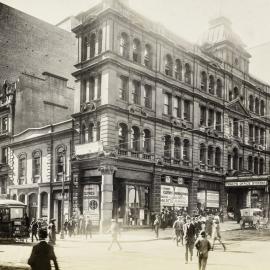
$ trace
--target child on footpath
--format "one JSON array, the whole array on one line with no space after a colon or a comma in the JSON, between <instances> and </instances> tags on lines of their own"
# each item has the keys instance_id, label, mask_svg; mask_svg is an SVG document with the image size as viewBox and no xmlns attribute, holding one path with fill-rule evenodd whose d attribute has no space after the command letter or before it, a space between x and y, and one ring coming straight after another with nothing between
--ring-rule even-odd
<instances>
[{"instance_id":1,"label":"child on footpath","mask_svg":"<svg viewBox=\"0 0 270 270\"><path fill-rule=\"evenodd\" d=\"M195 243L195 246L198 252L198 256L199 270L205 270L206 268L207 261L208 257L208 252L209 252L211 248L211 244L210 244L209 240L207 240L205 231L202 231L200 234L200 236Z\"/></svg>"}]
</instances>

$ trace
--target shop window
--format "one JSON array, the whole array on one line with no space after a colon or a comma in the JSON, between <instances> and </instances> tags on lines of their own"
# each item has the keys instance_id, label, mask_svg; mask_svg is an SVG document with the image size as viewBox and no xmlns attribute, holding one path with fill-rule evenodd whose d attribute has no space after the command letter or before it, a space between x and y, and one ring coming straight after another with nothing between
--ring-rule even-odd
<instances>
[{"instance_id":1,"label":"shop window","mask_svg":"<svg viewBox=\"0 0 270 270\"><path fill-rule=\"evenodd\" d=\"M255 101L255 113L258 114L260 113L260 109L259 106L260 108L259 103L259 98L256 98Z\"/></svg>"},{"instance_id":2,"label":"shop window","mask_svg":"<svg viewBox=\"0 0 270 270\"><path fill-rule=\"evenodd\" d=\"M128 96L128 87L129 81L128 77L122 76L120 76L120 83L119 94L119 98L126 101Z\"/></svg>"},{"instance_id":3,"label":"shop window","mask_svg":"<svg viewBox=\"0 0 270 270\"><path fill-rule=\"evenodd\" d=\"M143 148L144 152L149 153L151 152L151 134L150 130L146 129L143 132L143 141L142 139L143 144Z\"/></svg>"},{"instance_id":4,"label":"shop window","mask_svg":"<svg viewBox=\"0 0 270 270\"><path fill-rule=\"evenodd\" d=\"M91 58L95 57L96 51L96 34L92 33L94 34L91 34L90 39L90 58Z\"/></svg>"},{"instance_id":5,"label":"shop window","mask_svg":"<svg viewBox=\"0 0 270 270\"><path fill-rule=\"evenodd\" d=\"M119 125L118 134L118 140L120 149L123 149L127 150L128 146L128 129L126 124L122 123Z\"/></svg>"},{"instance_id":6,"label":"shop window","mask_svg":"<svg viewBox=\"0 0 270 270\"><path fill-rule=\"evenodd\" d=\"M239 149L235 148L233 150L233 170L237 170L239 169L238 164L239 166L238 161L239 157L238 150Z\"/></svg>"},{"instance_id":7,"label":"shop window","mask_svg":"<svg viewBox=\"0 0 270 270\"><path fill-rule=\"evenodd\" d=\"M8 148L6 147L2 147L1 156L1 163L3 164L7 164L8 160Z\"/></svg>"},{"instance_id":8,"label":"shop window","mask_svg":"<svg viewBox=\"0 0 270 270\"><path fill-rule=\"evenodd\" d=\"M250 95L249 98L249 110L252 112L254 112L254 99L253 95Z\"/></svg>"},{"instance_id":9,"label":"shop window","mask_svg":"<svg viewBox=\"0 0 270 270\"><path fill-rule=\"evenodd\" d=\"M173 96L173 116L176 117L181 118L181 99L179 97L175 96L174 98Z\"/></svg>"},{"instance_id":10,"label":"shop window","mask_svg":"<svg viewBox=\"0 0 270 270\"><path fill-rule=\"evenodd\" d=\"M254 157L250 156L248 158L248 170L251 172L253 172L253 158Z\"/></svg>"},{"instance_id":11,"label":"shop window","mask_svg":"<svg viewBox=\"0 0 270 270\"><path fill-rule=\"evenodd\" d=\"M190 145L189 140L185 139L183 143L183 160L185 161L189 161L190 159Z\"/></svg>"},{"instance_id":12,"label":"shop window","mask_svg":"<svg viewBox=\"0 0 270 270\"><path fill-rule=\"evenodd\" d=\"M133 80L132 98L132 102L135 104L140 105L140 100L141 94L140 96L141 89L141 85L139 81Z\"/></svg>"},{"instance_id":13,"label":"shop window","mask_svg":"<svg viewBox=\"0 0 270 270\"><path fill-rule=\"evenodd\" d=\"M221 167L221 150L218 146L216 149L215 156L215 162L216 170L218 171Z\"/></svg>"},{"instance_id":14,"label":"shop window","mask_svg":"<svg viewBox=\"0 0 270 270\"><path fill-rule=\"evenodd\" d=\"M88 129L88 142L90 143L94 141L94 124L92 123L90 123Z\"/></svg>"},{"instance_id":15,"label":"shop window","mask_svg":"<svg viewBox=\"0 0 270 270\"><path fill-rule=\"evenodd\" d=\"M81 131L81 144L87 143L88 141L88 134L87 133L85 124L82 124Z\"/></svg>"},{"instance_id":16,"label":"shop window","mask_svg":"<svg viewBox=\"0 0 270 270\"><path fill-rule=\"evenodd\" d=\"M265 144L265 129L261 128L260 131L260 144L264 146Z\"/></svg>"},{"instance_id":17,"label":"shop window","mask_svg":"<svg viewBox=\"0 0 270 270\"><path fill-rule=\"evenodd\" d=\"M171 157L171 136L167 135L164 138L164 157L170 159Z\"/></svg>"},{"instance_id":18,"label":"shop window","mask_svg":"<svg viewBox=\"0 0 270 270\"><path fill-rule=\"evenodd\" d=\"M176 160L180 160L181 156L181 150L180 145L181 145L180 141L181 142L179 137L175 137L174 140L174 157Z\"/></svg>"},{"instance_id":19,"label":"shop window","mask_svg":"<svg viewBox=\"0 0 270 270\"><path fill-rule=\"evenodd\" d=\"M165 58L165 74L168 76L172 76L173 74L173 61L171 55L167 54Z\"/></svg>"},{"instance_id":20,"label":"shop window","mask_svg":"<svg viewBox=\"0 0 270 270\"><path fill-rule=\"evenodd\" d=\"M176 59L175 64L175 79L181 81L182 79L182 64L180 60L178 59Z\"/></svg>"},{"instance_id":21,"label":"shop window","mask_svg":"<svg viewBox=\"0 0 270 270\"><path fill-rule=\"evenodd\" d=\"M205 163L206 165L206 148L205 144L200 144L200 163L204 165Z\"/></svg>"},{"instance_id":22,"label":"shop window","mask_svg":"<svg viewBox=\"0 0 270 270\"><path fill-rule=\"evenodd\" d=\"M21 185L24 184L26 179L25 180L26 176L26 154L21 154L18 159L18 174L19 178L18 182L20 186Z\"/></svg>"},{"instance_id":23,"label":"shop window","mask_svg":"<svg viewBox=\"0 0 270 270\"><path fill-rule=\"evenodd\" d=\"M233 89L234 95L234 99L238 98L239 96L239 91L238 87L234 87L234 91Z\"/></svg>"},{"instance_id":24,"label":"shop window","mask_svg":"<svg viewBox=\"0 0 270 270\"><path fill-rule=\"evenodd\" d=\"M63 176L65 169L65 162L66 152L64 146L58 146L56 152L56 179L57 181L61 181L63 180Z\"/></svg>"},{"instance_id":25,"label":"shop window","mask_svg":"<svg viewBox=\"0 0 270 270\"><path fill-rule=\"evenodd\" d=\"M98 54L101 54L102 52L102 48L103 38L103 34L102 30L99 30L98 33Z\"/></svg>"},{"instance_id":26,"label":"shop window","mask_svg":"<svg viewBox=\"0 0 270 270\"><path fill-rule=\"evenodd\" d=\"M134 126L134 127L131 128L131 149L134 151L138 152L140 149L140 132L139 128Z\"/></svg>"},{"instance_id":27,"label":"shop window","mask_svg":"<svg viewBox=\"0 0 270 270\"><path fill-rule=\"evenodd\" d=\"M33 151L32 160L32 173L33 183L36 183L40 180L41 176L41 151L35 151L34 153Z\"/></svg>"},{"instance_id":28,"label":"shop window","mask_svg":"<svg viewBox=\"0 0 270 270\"><path fill-rule=\"evenodd\" d=\"M171 101L172 97L171 94L165 93L164 96L164 108L163 110L164 114L168 115L171 114Z\"/></svg>"},{"instance_id":29,"label":"shop window","mask_svg":"<svg viewBox=\"0 0 270 270\"><path fill-rule=\"evenodd\" d=\"M213 165L214 159L213 159L214 157L214 151L213 146L208 146L208 163L209 169L212 169L212 167L214 164Z\"/></svg>"},{"instance_id":30,"label":"shop window","mask_svg":"<svg viewBox=\"0 0 270 270\"><path fill-rule=\"evenodd\" d=\"M133 42L133 62L137 63L141 63L141 44L139 40L138 39L134 39Z\"/></svg>"},{"instance_id":31,"label":"shop window","mask_svg":"<svg viewBox=\"0 0 270 270\"><path fill-rule=\"evenodd\" d=\"M208 114L208 127L213 128L214 128L214 110L213 109L209 109Z\"/></svg>"},{"instance_id":32,"label":"shop window","mask_svg":"<svg viewBox=\"0 0 270 270\"><path fill-rule=\"evenodd\" d=\"M83 38L82 47L82 59L83 61L87 59L88 57L88 38L86 37Z\"/></svg>"},{"instance_id":33,"label":"shop window","mask_svg":"<svg viewBox=\"0 0 270 270\"><path fill-rule=\"evenodd\" d=\"M152 88L151 86L146 84L145 86L144 84L144 106L147 108L151 109L152 107Z\"/></svg>"},{"instance_id":34,"label":"shop window","mask_svg":"<svg viewBox=\"0 0 270 270\"><path fill-rule=\"evenodd\" d=\"M187 62L185 65L184 77L185 83L190 84L191 84L191 68L189 64Z\"/></svg>"},{"instance_id":35,"label":"shop window","mask_svg":"<svg viewBox=\"0 0 270 270\"><path fill-rule=\"evenodd\" d=\"M214 94L215 92L215 80L213 75L210 75L209 78L209 92L210 94Z\"/></svg>"},{"instance_id":36,"label":"shop window","mask_svg":"<svg viewBox=\"0 0 270 270\"><path fill-rule=\"evenodd\" d=\"M151 45L147 44L145 45L144 58L144 65L148 68L152 68L152 50Z\"/></svg>"},{"instance_id":37,"label":"shop window","mask_svg":"<svg viewBox=\"0 0 270 270\"><path fill-rule=\"evenodd\" d=\"M41 217L48 217L48 193L44 192L39 196L41 196L40 200L41 206Z\"/></svg>"},{"instance_id":38,"label":"shop window","mask_svg":"<svg viewBox=\"0 0 270 270\"><path fill-rule=\"evenodd\" d=\"M216 129L217 131L221 131L222 129L222 116L221 112L216 112Z\"/></svg>"},{"instance_id":39,"label":"shop window","mask_svg":"<svg viewBox=\"0 0 270 270\"><path fill-rule=\"evenodd\" d=\"M200 106L200 125L202 126L206 126L206 107L204 106Z\"/></svg>"},{"instance_id":40,"label":"shop window","mask_svg":"<svg viewBox=\"0 0 270 270\"><path fill-rule=\"evenodd\" d=\"M184 100L184 120L189 121L190 121L190 101L188 100Z\"/></svg>"},{"instance_id":41,"label":"shop window","mask_svg":"<svg viewBox=\"0 0 270 270\"><path fill-rule=\"evenodd\" d=\"M260 113L263 117L265 114L265 105L264 100L261 100L260 109Z\"/></svg>"},{"instance_id":42,"label":"shop window","mask_svg":"<svg viewBox=\"0 0 270 270\"><path fill-rule=\"evenodd\" d=\"M120 39L120 55L125 58L129 58L129 44L128 40L129 38L127 34L126 33L122 33Z\"/></svg>"},{"instance_id":43,"label":"shop window","mask_svg":"<svg viewBox=\"0 0 270 270\"><path fill-rule=\"evenodd\" d=\"M258 175L259 171L258 165L259 165L258 161L258 157L255 157L254 160L254 174Z\"/></svg>"},{"instance_id":44,"label":"shop window","mask_svg":"<svg viewBox=\"0 0 270 270\"><path fill-rule=\"evenodd\" d=\"M201 74L201 79L200 77L201 81L201 90L206 92L207 88L207 75L205 71L202 71Z\"/></svg>"},{"instance_id":45,"label":"shop window","mask_svg":"<svg viewBox=\"0 0 270 270\"><path fill-rule=\"evenodd\" d=\"M96 127L96 141L100 141L100 129L101 131L100 126L100 122L97 122Z\"/></svg>"},{"instance_id":46,"label":"shop window","mask_svg":"<svg viewBox=\"0 0 270 270\"><path fill-rule=\"evenodd\" d=\"M217 79L216 85L217 83L216 90L216 95L220 98L222 98L222 80L221 79Z\"/></svg>"},{"instance_id":47,"label":"shop window","mask_svg":"<svg viewBox=\"0 0 270 270\"><path fill-rule=\"evenodd\" d=\"M260 158L259 167L259 174L262 175L264 174L264 159L262 158Z\"/></svg>"}]
</instances>

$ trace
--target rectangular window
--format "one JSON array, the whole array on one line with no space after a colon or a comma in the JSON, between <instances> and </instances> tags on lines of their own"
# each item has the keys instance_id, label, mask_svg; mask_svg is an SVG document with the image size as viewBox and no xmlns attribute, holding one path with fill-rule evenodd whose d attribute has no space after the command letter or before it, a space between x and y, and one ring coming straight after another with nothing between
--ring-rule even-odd
<instances>
[{"instance_id":1,"label":"rectangular window","mask_svg":"<svg viewBox=\"0 0 270 270\"><path fill-rule=\"evenodd\" d=\"M260 129L260 144L264 146L265 144L265 131L262 127L262 129Z\"/></svg>"},{"instance_id":2,"label":"rectangular window","mask_svg":"<svg viewBox=\"0 0 270 270\"><path fill-rule=\"evenodd\" d=\"M144 105L146 108L150 108L151 110L152 106L152 87L149 85L145 85L144 88Z\"/></svg>"},{"instance_id":3,"label":"rectangular window","mask_svg":"<svg viewBox=\"0 0 270 270\"><path fill-rule=\"evenodd\" d=\"M87 86L86 88L87 83L86 80L82 80L81 91L81 103L85 103L86 101L86 94L87 88L86 90Z\"/></svg>"},{"instance_id":4,"label":"rectangular window","mask_svg":"<svg viewBox=\"0 0 270 270\"><path fill-rule=\"evenodd\" d=\"M217 131L221 131L221 124L222 126L221 119L222 117L221 112L216 112L216 129Z\"/></svg>"},{"instance_id":5,"label":"rectangular window","mask_svg":"<svg viewBox=\"0 0 270 270\"><path fill-rule=\"evenodd\" d=\"M129 81L127 77L123 76L120 76L120 85L119 94L119 98L123 100L127 100L128 94L128 85Z\"/></svg>"},{"instance_id":6,"label":"rectangular window","mask_svg":"<svg viewBox=\"0 0 270 270\"><path fill-rule=\"evenodd\" d=\"M135 104L140 105L140 96L141 86L139 81L135 81L134 79L133 83L132 96L132 102Z\"/></svg>"},{"instance_id":7,"label":"rectangular window","mask_svg":"<svg viewBox=\"0 0 270 270\"><path fill-rule=\"evenodd\" d=\"M97 94L97 98L100 99L101 97L101 89L102 77L100 73L98 76Z\"/></svg>"},{"instance_id":8,"label":"rectangular window","mask_svg":"<svg viewBox=\"0 0 270 270\"><path fill-rule=\"evenodd\" d=\"M164 114L168 115L171 114L171 95L167 93L165 93L164 96L164 108L163 110Z\"/></svg>"},{"instance_id":9,"label":"rectangular window","mask_svg":"<svg viewBox=\"0 0 270 270\"><path fill-rule=\"evenodd\" d=\"M258 144L259 142L259 129L256 125L255 127L255 143Z\"/></svg>"},{"instance_id":10,"label":"rectangular window","mask_svg":"<svg viewBox=\"0 0 270 270\"><path fill-rule=\"evenodd\" d=\"M238 127L239 122L238 119L233 119L233 135L236 137L240 136L239 135L239 125Z\"/></svg>"},{"instance_id":11,"label":"rectangular window","mask_svg":"<svg viewBox=\"0 0 270 270\"><path fill-rule=\"evenodd\" d=\"M8 151L7 147L3 147L2 150L1 162L4 164L7 164L8 156Z\"/></svg>"},{"instance_id":12,"label":"rectangular window","mask_svg":"<svg viewBox=\"0 0 270 270\"><path fill-rule=\"evenodd\" d=\"M250 142L253 142L254 140L254 136L253 133L254 135L253 130L253 125L251 124L249 124L249 138Z\"/></svg>"},{"instance_id":13,"label":"rectangular window","mask_svg":"<svg viewBox=\"0 0 270 270\"><path fill-rule=\"evenodd\" d=\"M8 117L3 117L2 120L2 132L4 133L8 131Z\"/></svg>"},{"instance_id":14,"label":"rectangular window","mask_svg":"<svg viewBox=\"0 0 270 270\"><path fill-rule=\"evenodd\" d=\"M214 110L213 109L209 109L208 114L208 127L212 127L213 129L214 125Z\"/></svg>"},{"instance_id":15,"label":"rectangular window","mask_svg":"<svg viewBox=\"0 0 270 270\"><path fill-rule=\"evenodd\" d=\"M40 161L40 157L37 157L33 159L33 172L34 176L40 176L40 170L41 166Z\"/></svg>"},{"instance_id":16,"label":"rectangular window","mask_svg":"<svg viewBox=\"0 0 270 270\"><path fill-rule=\"evenodd\" d=\"M173 116L176 117L181 118L181 99L178 97L173 97Z\"/></svg>"},{"instance_id":17,"label":"rectangular window","mask_svg":"<svg viewBox=\"0 0 270 270\"><path fill-rule=\"evenodd\" d=\"M190 101L186 100L184 102L184 120L190 121Z\"/></svg>"},{"instance_id":18,"label":"rectangular window","mask_svg":"<svg viewBox=\"0 0 270 270\"><path fill-rule=\"evenodd\" d=\"M24 180L26 173L26 157L22 156L24 157L20 157L18 163L18 168L19 180L19 184L23 184L25 179Z\"/></svg>"},{"instance_id":19,"label":"rectangular window","mask_svg":"<svg viewBox=\"0 0 270 270\"><path fill-rule=\"evenodd\" d=\"M206 126L206 108L205 106L201 106L200 109L200 125L202 126Z\"/></svg>"}]
</instances>

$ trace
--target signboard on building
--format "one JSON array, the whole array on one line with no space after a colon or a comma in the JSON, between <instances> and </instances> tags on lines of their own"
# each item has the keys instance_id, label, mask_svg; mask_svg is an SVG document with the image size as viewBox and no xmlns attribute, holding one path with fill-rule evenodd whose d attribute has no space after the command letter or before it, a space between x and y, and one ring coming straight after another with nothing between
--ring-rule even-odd
<instances>
[{"instance_id":1,"label":"signboard on building","mask_svg":"<svg viewBox=\"0 0 270 270\"><path fill-rule=\"evenodd\" d=\"M88 154L99 153L103 151L103 146L101 142L99 141L95 142L93 142L79 145L75 145L75 151L76 155L84 155Z\"/></svg>"},{"instance_id":2,"label":"signboard on building","mask_svg":"<svg viewBox=\"0 0 270 270\"><path fill-rule=\"evenodd\" d=\"M99 189L99 185L93 185L95 184L91 185L86 185L84 186L83 197L83 215L85 216L89 216L93 224L94 225L98 226L99 224L100 217L99 200L100 202L99 193L100 195Z\"/></svg>"},{"instance_id":3,"label":"signboard on building","mask_svg":"<svg viewBox=\"0 0 270 270\"><path fill-rule=\"evenodd\" d=\"M228 187L234 187L251 186L265 186L267 185L267 181L260 181L254 180L256 181L237 181L229 182L225 182L225 186Z\"/></svg>"},{"instance_id":4,"label":"signboard on building","mask_svg":"<svg viewBox=\"0 0 270 270\"><path fill-rule=\"evenodd\" d=\"M161 185L161 208L167 206L173 207L171 206L178 207L187 207L188 205L188 189L185 187L179 187L171 186Z\"/></svg>"},{"instance_id":5,"label":"signboard on building","mask_svg":"<svg viewBox=\"0 0 270 270\"><path fill-rule=\"evenodd\" d=\"M207 190L206 203L206 207L217 208L219 208L219 192L217 191L213 191Z\"/></svg>"}]
</instances>

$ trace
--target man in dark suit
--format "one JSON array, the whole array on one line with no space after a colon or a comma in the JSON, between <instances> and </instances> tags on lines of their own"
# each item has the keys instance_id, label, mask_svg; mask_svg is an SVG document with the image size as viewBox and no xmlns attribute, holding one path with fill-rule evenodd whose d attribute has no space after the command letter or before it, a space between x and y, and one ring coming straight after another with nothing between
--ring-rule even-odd
<instances>
[{"instance_id":1,"label":"man in dark suit","mask_svg":"<svg viewBox=\"0 0 270 270\"><path fill-rule=\"evenodd\" d=\"M28 260L28 264L31 266L32 270L51 270L51 266L50 262L51 260L54 262L55 270L59 270L59 269L56 257L54 251L53 246L49 245L45 240L47 237L47 231L45 230L40 230L39 232L39 236L40 242L36 245L33 247L31 255L29 259Z\"/></svg>"},{"instance_id":2,"label":"man in dark suit","mask_svg":"<svg viewBox=\"0 0 270 270\"><path fill-rule=\"evenodd\" d=\"M188 251L190 254L190 261L192 261L193 251L195 240L195 228L194 224L191 223L191 219L188 215L186 218L186 225L185 223L183 228L184 234L184 242L186 251L185 254L185 262L187 265L188 261Z\"/></svg>"}]
</instances>

